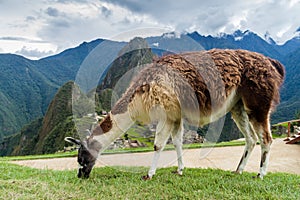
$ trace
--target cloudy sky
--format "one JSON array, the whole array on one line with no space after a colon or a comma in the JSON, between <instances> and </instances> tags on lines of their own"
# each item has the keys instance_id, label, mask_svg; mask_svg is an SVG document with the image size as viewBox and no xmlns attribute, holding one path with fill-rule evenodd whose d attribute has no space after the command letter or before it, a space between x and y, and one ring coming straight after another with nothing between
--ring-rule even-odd
<instances>
[{"instance_id":1,"label":"cloudy sky","mask_svg":"<svg viewBox=\"0 0 300 200\"><path fill-rule=\"evenodd\" d=\"M90 41L97 38L124 40L137 35L157 35L169 31L188 32L197 31L203 35L217 35L222 32L231 33L238 29L243 30L250 30L262 36L268 31L276 42L282 43L295 36L300 29L300 0L253 0L249 1L233 0L209 0L184 0L180 1L168 0L0 0L0 53L16 53L31 58L38 58L57 53L67 48L76 46L84 41Z\"/></svg>"}]
</instances>

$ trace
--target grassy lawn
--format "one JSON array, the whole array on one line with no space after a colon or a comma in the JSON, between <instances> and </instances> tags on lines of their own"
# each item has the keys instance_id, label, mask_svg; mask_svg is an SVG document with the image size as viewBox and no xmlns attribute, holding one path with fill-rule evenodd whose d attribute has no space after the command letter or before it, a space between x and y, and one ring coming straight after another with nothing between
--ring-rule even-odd
<instances>
[{"instance_id":1,"label":"grassy lawn","mask_svg":"<svg viewBox=\"0 0 300 200\"><path fill-rule=\"evenodd\" d=\"M24 160L45 159L57 158L64 157L72 157L77 156L77 151L72 151L74 152L68 152L51 154L37 155L22 156L18 156L0 157L0 161L7 161ZM236 146L244 145L245 143L244 141L240 141L236 140L234 141L215 143L201 143L184 145L183 148L186 149L204 148L215 147ZM144 147L125 149L107 150L102 154L110 154L131 153L150 152L154 151L152 146L150 147ZM166 146L164 150L174 150L174 146L170 144L166 145Z\"/></svg>"},{"instance_id":2,"label":"grassy lawn","mask_svg":"<svg viewBox=\"0 0 300 200\"><path fill-rule=\"evenodd\" d=\"M227 171L207 169L186 169L185 174L181 177L171 173L176 168L169 168L159 169L156 176L151 181L143 181L139 178L146 173L148 168L131 168L113 167L95 168L92 172L90 179L85 180L76 178L76 170L66 171L42 170L19 166L2 161L0 163L0 199L87 199L189 199L300 199L300 176L296 175L280 173L271 173L266 176L264 180L252 179L253 173L245 173L242 175L236 175Z\"/></svg>"}]
</instances>

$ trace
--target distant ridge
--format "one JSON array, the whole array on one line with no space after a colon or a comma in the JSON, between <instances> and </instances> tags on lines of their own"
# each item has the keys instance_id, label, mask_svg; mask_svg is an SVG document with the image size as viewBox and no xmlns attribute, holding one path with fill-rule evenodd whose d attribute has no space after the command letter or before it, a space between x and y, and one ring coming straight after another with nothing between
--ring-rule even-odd
<instances>
[{"instance_id":1,"label":"distant ridge","mask_svg":"<svg viewBox=\"0 0 300 200\"><path fill-rule=\"evenodd\" d=\"M68 49L58 54L37 60L31 60L18 55L10 54L0 54L0 139L8 135L11 135L20 131L23 126L45 115L49 104L60 87L70 80L74 81L78 70L85 59L98 45L107 40L99 39L89 42L84 42L76 47ZM199 44L200 48L195 45L183 48L193 50L218 48L241 49L245 49L258 52L270 57L277 59L285 65L287 74L285 83L281 92L282 100L276 112L272 117L272 121L275 122L288 120L293 118L296 111L300 109L300 88L299 90L300 80L299 76L300 72L300 37L296 34L294 38L281 45L272 42L270 37L261 38L256 34L250 31L242 31L238 30L232 34L222 34L219 36L204 36L196 32L189 33L181 35L169 33L156 37L145 38L149 46L156 55L163 55L166 50L160 47L164 43L171 43L170 45L176 49L183 49L181 43L177 42L189 38L196 42L193 44ZM126 43L110 41L110 44L117 46L120 50ZM98 67L108 67L106 66L95 66Z\"/></svg>"}]
</instances>

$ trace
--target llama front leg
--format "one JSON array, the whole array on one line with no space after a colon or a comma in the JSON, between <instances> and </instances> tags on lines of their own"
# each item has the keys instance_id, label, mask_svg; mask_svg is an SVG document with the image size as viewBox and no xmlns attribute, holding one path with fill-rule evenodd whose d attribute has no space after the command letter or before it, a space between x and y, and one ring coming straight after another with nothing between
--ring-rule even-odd
<instances>
[{"instance_id":1,"label":"llama front leg","mask_svg":"<svg viewBox=\"0 0 300 200\"><path fill-rule=\"evenodd\" d=\"M162 150L158 150L160 151L155 151L154 154L151 166L149 170L147 175L142 177L143 180L149 180L155 175L157 167L158 162L160 155L160 154Z\"/></svg>"},{"instance_id":2,"label":"llama front leg","mask_svg":"<svg viewBox=\"0 0 300 200\"><path fill-rule=\"evenodd\" d=\"M184 168L183 159L183 152L182 148L183 142L183 126L182 122L176 125L178 126L177 131L172 132L172 140L177 154L178 168L176 172L174 172L182 176Z\"/></svg>"},{"instance_id":3,"label":"llama front leg","mask_svg":"<svg viewBox=\"0 0 300 200\"><path fill-rule=\"evenodd\" d=\"M240 174L242 173L245 167L252 152L255 146L256 141L254 140L252 139L254 138L245 137L245 143L246 141L244 152L242 156L238 166L235 172L235 173Z\"/></svg>"},{"instance_id":4,"label":"llama front leg","mask_svg":"<svg viewBox=\"0 0 300 200\"><path fill-rule=\"evenodd\" d=\"M149 180L155 175L160 154L162 152L169 137L172 129L173 123L169 122L159 122L157 128L156 135L155 133L154 150L154 155L151 167L150 168L147 175L142 177L143 180Z\"/></svg>"}]
</instances>

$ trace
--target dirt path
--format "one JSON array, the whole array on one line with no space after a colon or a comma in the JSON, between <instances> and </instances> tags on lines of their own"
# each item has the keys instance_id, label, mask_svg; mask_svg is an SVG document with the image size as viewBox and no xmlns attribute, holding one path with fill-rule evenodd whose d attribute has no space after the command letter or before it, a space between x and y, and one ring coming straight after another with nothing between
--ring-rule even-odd
<instances>
[{"instance_id":1,"label":"dirt path","mask_svg":"<svg viewBox=\"0 0 300 200\"><path fill-rule=\"evenodd\" d=\"M193 168L216 168L233 171L237 167L244 148L243 146L237 146L235 147L207 148L203 149L198 149L184 150L184 162L186 167ZM268 172L286 172L300 175L300 145L288 145L283 142L282 139L275 139L272 145L270 161ZM96 164L97 167L108 166L150 166L152 160L153 152L149 152L145 153L135 153L107 155L101 155ZM15 161L11 163L42 169L50 169L59 170L76 169L78 165L77 166L76 158L59 158L55 159L47 159L35 160ZM260 147L258 144L254 150L244 171L254 172L259 172L260 156ZM158 167L162 167L177 166L175 151L164 151L161 155Z\"/></svg>"}]
</instances>

